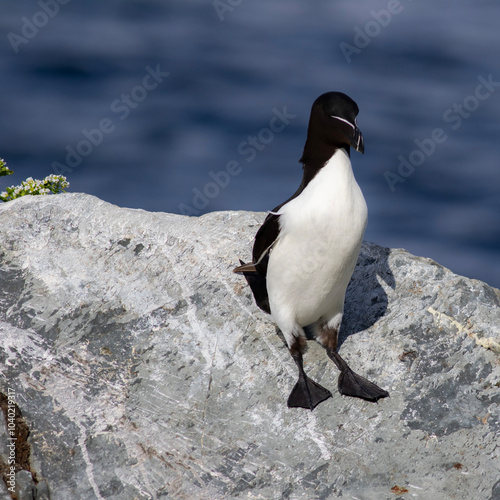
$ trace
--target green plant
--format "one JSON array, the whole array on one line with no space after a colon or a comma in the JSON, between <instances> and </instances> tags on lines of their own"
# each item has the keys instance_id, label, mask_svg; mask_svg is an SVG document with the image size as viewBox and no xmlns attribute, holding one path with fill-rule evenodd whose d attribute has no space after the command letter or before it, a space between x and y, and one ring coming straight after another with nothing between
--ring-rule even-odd
<instances>
[{"instance_id":1,"label":"green plant","mask_svg":"<svg viewBox=\"0 0 500 500\"><path fill-rule=\"evenodd\" d=\"M57 194L57 193L65 191L69 184L64 176L51 174L42 180L33 179L31 176L17 186L7 187L5 191L0 194L0 201L7 202L26 195L45 195L51 193ZM8 168L4 160L0 158L0 176L12 175L13 171Z\"/></svg>"},{"instance_id":2,"label":"green plant","mask_svg":"<svg viewBox=\"0 0 500 500\"><path fill-rule=\"evenodd\" d=\"M9 169L8 168L5 162L1 157L0 160L0 176L5 176L13 174L13 171Z\"/></svg>"}]
</instances>

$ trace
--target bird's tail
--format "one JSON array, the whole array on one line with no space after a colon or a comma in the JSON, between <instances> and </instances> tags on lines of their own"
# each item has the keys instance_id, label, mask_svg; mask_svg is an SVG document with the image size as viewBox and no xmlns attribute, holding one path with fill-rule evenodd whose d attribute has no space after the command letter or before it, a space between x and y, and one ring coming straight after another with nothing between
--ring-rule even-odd
<instances>
[{"instance_id":1,"label":"bird's tail","mask_svg":"<svg viewBox=\"0 0 500 500\"><path fill-rule=\"evenodd\" d=\"M242 261L240 260L241 265L233 269L234 274L235 273L243 273L247 272L256 273L257 271L254 263L246 263L246 264Z\"/></svg>"},{"instance_id":2,"label":"bird's tail","mask_svg":"<svg viewBox=\"0 0 500 500\"><path fill-rule=\"evenodd\" d=\"M259 274L254 264L250 263L246 264L240 260L241 265L235 268L232 272L238 273L242 273L251 289L256 303L259 308L268 314L270 314L270 308L266 282L266 277Z\"/></svg>"}]
</instances>

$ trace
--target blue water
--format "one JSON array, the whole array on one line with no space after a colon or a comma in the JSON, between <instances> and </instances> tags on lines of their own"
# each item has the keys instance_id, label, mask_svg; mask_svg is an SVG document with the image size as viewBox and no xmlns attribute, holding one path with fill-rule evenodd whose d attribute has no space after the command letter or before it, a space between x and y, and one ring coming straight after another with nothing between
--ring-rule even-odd
<instances>
[{"instance_id":1,"label":"blue water","mask_svg":"<svg viewBox=\"0 0 500 500\"><path fill-rule=\"evenodd\" d=\"M311 104L323 91L340 90L355 98L360 108L358 123L365 137L366 154L351 153L354 168L371 212L366 238L384 246L403 247L414 253L432 258L456 272L500 287L499 251L500 247L500 163L498 159L500 127L499 6L496 0L457 1L299 0L168 0L128 0L44 1L11 0L2 2L0 20L0 153L16 174L0 180L2 189L29 176L42 178L53 172L65 172L73 192L87 192L118 205L156 211L199 214L216 210L269 210L293 193L301 180L300 158Z\"/></svg>"}]
</instances>

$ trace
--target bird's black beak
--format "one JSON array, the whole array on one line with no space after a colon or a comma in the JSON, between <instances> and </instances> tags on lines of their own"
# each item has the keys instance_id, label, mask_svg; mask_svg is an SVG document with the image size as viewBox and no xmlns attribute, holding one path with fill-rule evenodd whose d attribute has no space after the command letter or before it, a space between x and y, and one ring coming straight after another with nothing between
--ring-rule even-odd
<instances>
[{"instance_id":1,"label":"bird's black beak","mask_svg":"<svg viewBox=\"0 0 500 500\"><path fill-rule=\"evenodd\" d=\"M354 124L347 120L341 117L335 116L331 116L331 117L337 121L336 129L342 133L342 134L347 143L357 151L364 154L364 139L362 134L357 125L356 120Z\"/></svg>"},{"instance_id":2,"label":"bird's black beak","mask_svg":"<svg viewBox=\"0 0 500 500\"><path fill-rule=\"evenodd\" d=\"M356 126L353 131L352 141L351 143L352 147L362 154L364 154L364 139L362 134L358 127Z\"/></svg>"}]
</instances>

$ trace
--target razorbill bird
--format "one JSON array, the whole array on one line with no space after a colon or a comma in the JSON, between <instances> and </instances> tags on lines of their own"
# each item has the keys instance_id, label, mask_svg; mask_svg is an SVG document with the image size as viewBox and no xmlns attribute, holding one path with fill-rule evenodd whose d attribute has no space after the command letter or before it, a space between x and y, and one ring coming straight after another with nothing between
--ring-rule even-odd
<instances>
[{"instance_id":1,"label":"razorbill bird","mask_svg":"<svg viewBox=\"0 0 500 500\"><path fill-rule=\"evenodd\" d=\"M345 292L358 258L367 221L367 207L362 192L354 177L350 160L350 147L364 154L364 140L355 120L359 110L357 104L348 96L340 92L328 92L317 98L312 107L305 146L300 161L303 165L303 177L299 188L289 199L272 210L256 234L253 249L253 262L246 264L242 261L233 271L244 275L260 308L271 315L284 335L290 352L298 368L299 378L288 399L288 407L301 407L313 410L321 402L332 396L330 392L307 376L303 367L303 353L306 346L305 327L311 326L316 337L324 346L328 355L340 370L338 389L341 394L375 401L389 395L386 391L352 371L337 352L338 333L342 320Z\"/></svg>"}]
</instances>

